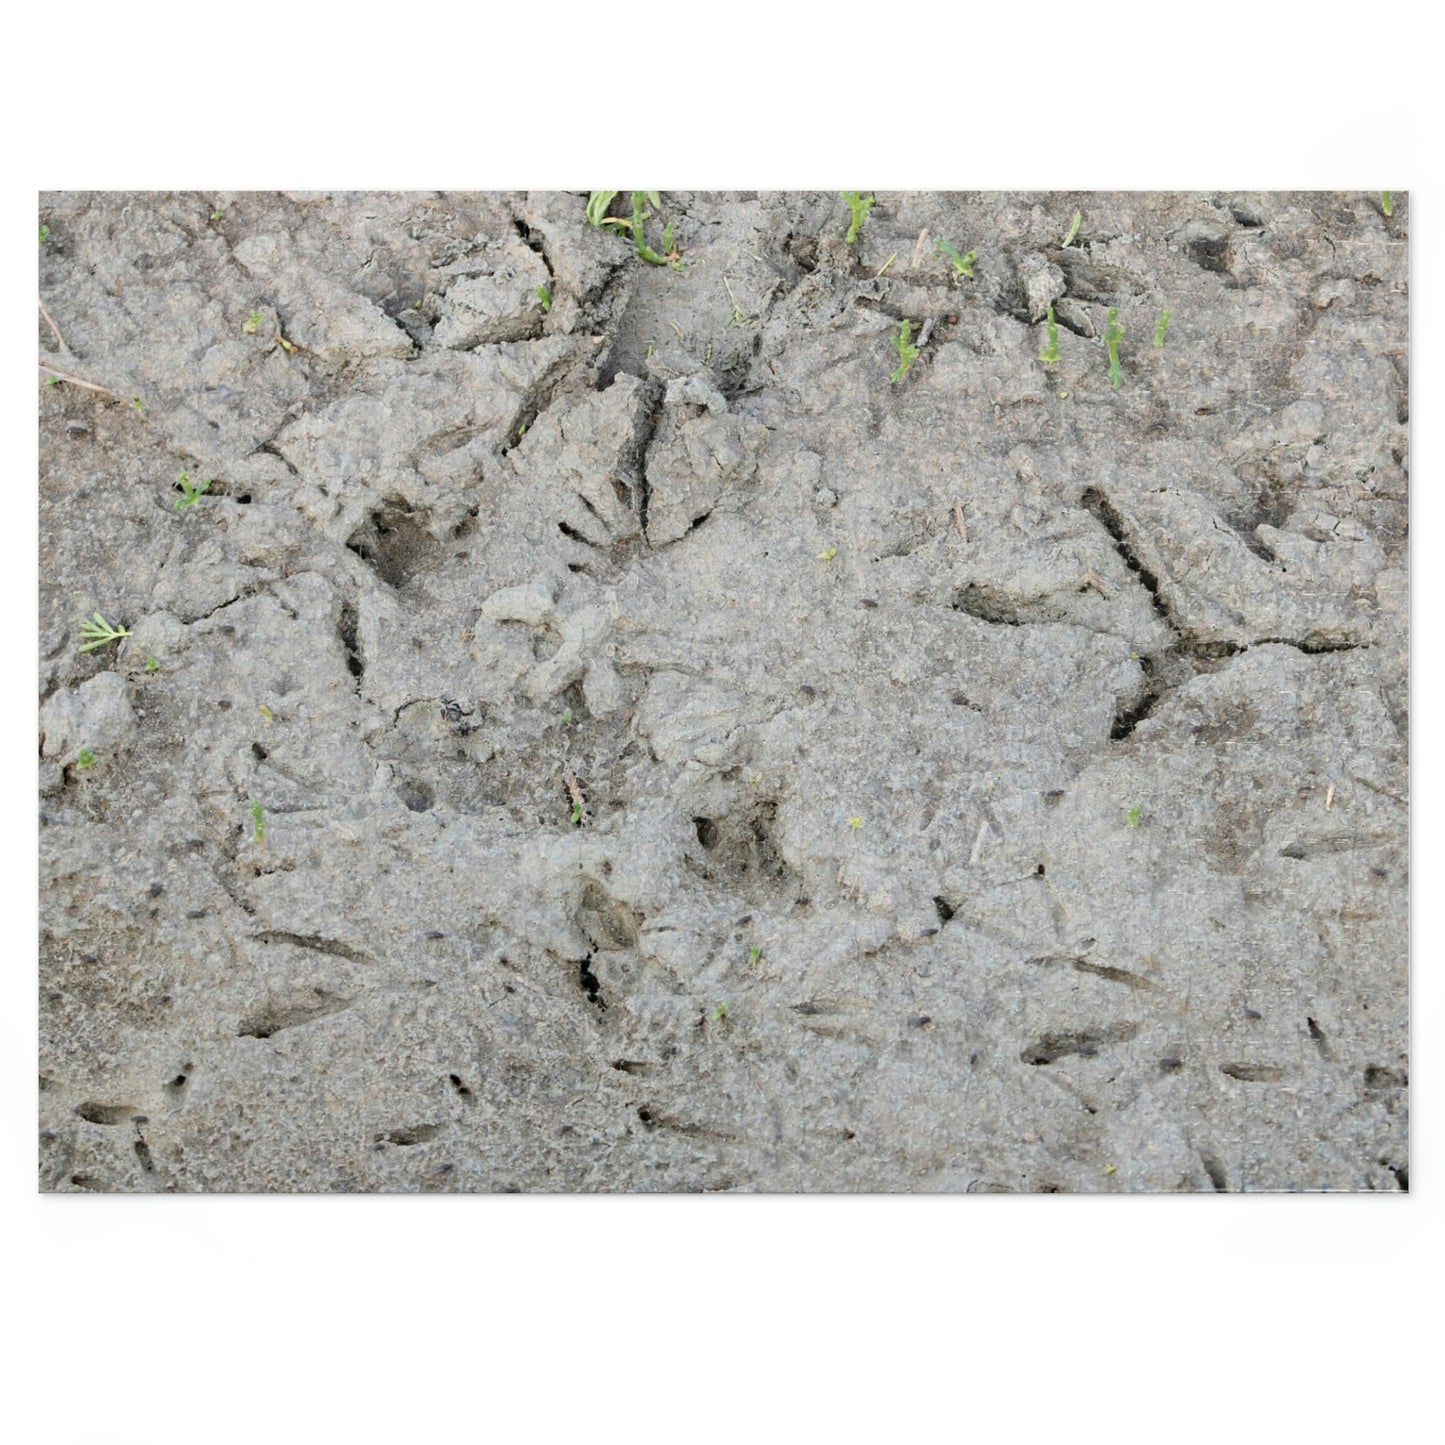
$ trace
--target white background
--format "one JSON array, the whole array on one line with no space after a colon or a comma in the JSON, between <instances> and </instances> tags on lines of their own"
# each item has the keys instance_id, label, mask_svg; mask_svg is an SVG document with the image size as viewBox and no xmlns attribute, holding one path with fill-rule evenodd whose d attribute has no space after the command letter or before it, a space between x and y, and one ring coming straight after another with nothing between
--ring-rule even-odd
<instances>
[{"instance_id":1,"label":"white background","mask_svg":"<svg viewBox=\"0 0 1445 1445\"><path fill-rule=\"evenodd\" d=\"M1438 81L1426 68L1435 44L1395 6L1090 4L819 6L795 18L784 4L524 6L315 7L62 4L10 12L2 276L7 294L5 366L4 747L3 1190L5 1418L12 1440L55 1442L408 1442L484 1436L527 1441L1325 1441L1416 1437L1439 1428L1429 1384L1438 1362L1438 1116L1439 764L1436 760L1440 547L1432 316L1438 248ZM599 183L694 188L1410 190L1414 518L1425 539L1414 569L1414 1032L1411 1197L909 1198L39 1197L36 1192L35 423L31 339L37 189L589 188Z\"/></svg>"}]
</instances>

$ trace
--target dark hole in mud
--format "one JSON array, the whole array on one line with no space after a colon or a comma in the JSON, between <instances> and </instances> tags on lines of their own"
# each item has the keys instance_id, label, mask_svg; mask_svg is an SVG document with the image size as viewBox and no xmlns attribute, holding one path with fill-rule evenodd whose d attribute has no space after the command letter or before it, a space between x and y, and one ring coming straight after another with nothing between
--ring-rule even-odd
<instances>
[{"instance_id":1,"label":"dark hole in mud","mask_svg":"<svg viewBox=\"0 0 1445 1445\"><path fill-rule=\"evenodd\" d=\"M87 1122L100 1125L113 1126L130 1120L134 1114L134 1105L105 1105L94 1102L85 1102L75 1108L75 1114Z\"/></svg>"},{"instance_id":2,"label":"dark hole in mud","mask_svg":"<svg viewBox=\"0 0 1445 1445\"><path fill-rule=\"evenodd\" d=\"M638 1107L637 1114L639 1119L646 1125L652 1127L655 1122L655 1117L652 1111L646 1106Z\"/></svg>"},{"instance_id":3,"label":"dark hole in mud","mask_svg":"<svg viewBox=\"0 0 1445 1445\"><path fill-rule=\"evenodd\" d=\"M591 955L579 963L579 980L590 1001L596 1004L600 1009L605 1010L607 1006L601 995L601 989L600 982L590 968Z\"/></svg>"},{"instance_id":4,"label":"dark hole in mud","mask_svg":"<svg viewBox=\"0 0 1445 1445\"><path fill-rule=\"evenodd\" d=\"M415 516L413 507L403 499L394 497L386 499L352 534L346 544L347 548L370 565L383 581L397 589L403 589L416 573L434 564L443 549L443 544L433 537Z\"/></svg>"},{"instance_id":5,"label":"dark hole in mud","mask_svg":"<svg viewBox=\"0 0 1445 1445\"><path fill-rule=\"evenodd\" d=\"M948 923L955 915L955 910L942 895L937 895L932 900L938 917L941 923Z\"/></svg>"},{"instance_id":6,"label":"dark hole in mud","mask_svg":"<svg viewBox=\"0 0 1445 1445\"><path fill-rule=\"evenodd\" d=\"M235 500L239 505L249 505L252 501L252 493L246 492L238 495Z\"/></svg>"},{"instance_id":7,"label":"dark hole in mud","mask_svg":"<svg viewBox=\"0 0 1445 1445\"><path fill-rule=\"evenodd\" d=\"M251 749L254 757L259 761L264 761L268 758L268 753L266 748L260 744L252 742Z\"/></svg>"},{"instance_id":8,"label":"dark hole in mud","mask_svg":"<svg viewBox=\"0 0 1445 1445\"><path fill-rule=\"evenodd\" d=\"M719 835L717 826L711 819L699 816L692 819L698 841L705 849L711 849L716 845Z\"/></svg>"},{"instance_id":9,"label":"dark hole in mud","mask_svg":"<svg viewBox=\"0 0 1445 1445\"><path fill-rule=\"evenodd\" d=\"M1218 1160L1209 1155L1200 1155L1201 1161L1214 1189L1219 1192L1227 1192L1228 1188L1227 1176L1223 1167Z\"/></svg>"},{"instance_id":10,"label":"dark hole in mud","mask_svg":"<svg viewBox=\"0 0 1445 1445\"><path fill-rule=\"evenodd\" d=\"M396 789L399 797L409 811L417 813L427 812L432 808L434 800L433 789L427 783L414 779L408 779L399 782Z\"/></svg>"},{"instance_id":11,"label":"dark hole in mud","mask_svg":"<svg viewBox=\"0 0 1445 1445\"><path fill-rule=\"evenodd\" d=\"M347 603L342 606L338 624L338 631L345 650L347 669L359 684L364 675L365 666L358 648L358 617L356 609L352 604Z\"/></svg>"}]
</instances>

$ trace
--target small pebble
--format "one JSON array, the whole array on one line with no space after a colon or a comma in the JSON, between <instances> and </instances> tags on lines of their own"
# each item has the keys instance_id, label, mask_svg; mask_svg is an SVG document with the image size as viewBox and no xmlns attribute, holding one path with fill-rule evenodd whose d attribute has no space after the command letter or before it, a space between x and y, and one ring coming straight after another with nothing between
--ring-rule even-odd
<instances>
[{"instance_id":1,"label":"small pebble","mask_svg":"<svg viewBox=\"0 0 1445 1445\"><path fill-rule=\"evenodd\" d=\"M839 499L837 494L829 487L824 486L818 488L814 494L814 501L816 505L828 508L835 507Z\"/></svg>"}]
</instances>

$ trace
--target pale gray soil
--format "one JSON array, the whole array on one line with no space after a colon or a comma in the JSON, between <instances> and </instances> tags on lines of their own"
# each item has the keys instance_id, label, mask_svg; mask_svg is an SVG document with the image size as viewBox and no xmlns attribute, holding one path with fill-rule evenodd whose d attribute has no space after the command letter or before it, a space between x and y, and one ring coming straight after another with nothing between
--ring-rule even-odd
<instances>
[{"instance_id":1,"label":"pale gray soil","mask_svg":"<svg viewBox=\"0 0 1445 1445\"><path fill-rule=\"evenodd\" d=\"M46 1190L811 1190L984 1191L1397 1190L1407 1186L1408 202L1360 194L880 194L855 246L835 194L664 193L648 242L673 221L684 270L645 265L616 230L588 226L585 194L43 195L40 271L42 361L114 392L40 388L41 1187ZM131 636L81 656L79 625L97 609ZM905 317L923 353L897 385L893 339ZM1111 305L1125 328L1116 388L1103 338ZM961 279L922 229L978 256ZM1040 362L1048 303L1059 320L1057 363ZM179 473L212 488L177 511Z\"/></svg>"}]
</instances>

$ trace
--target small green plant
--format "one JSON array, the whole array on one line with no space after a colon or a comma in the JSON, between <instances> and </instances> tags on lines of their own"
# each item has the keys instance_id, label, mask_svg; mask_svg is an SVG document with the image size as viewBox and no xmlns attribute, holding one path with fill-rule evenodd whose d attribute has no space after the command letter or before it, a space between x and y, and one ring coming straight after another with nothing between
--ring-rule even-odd
<instances>
[{"instance_id":1,"label":"small green plant","mask_svg":"<svg viewBox=\"0 0 1445 1445\"><path fill-rule=\"evenodd\" d=\"M1050 364L1059 360L1058 340L1058 328L1055 320L1053 308L1050 304L1046 309L1046 318L1047 344L1039 353L1041 361Z\"/></svg>"},{"instance_id":2,"label":"small green plant","mask_svg":"<svg viewBox=\"0 0 1445 1445\"><path fill-rule=\"evenodd\" d=\"M717 1022L725 1022L727 1018L729 1010L729 1003L726 1001L722 1001L716 1007L714 1011L714 1017Z\"/></svg>"},{"instance_id":3,"label":"small green plant","mask_svg":"<svg viewBox=\"0 0 1445 1445\"><path fill-rule=\"evenodd\" d=\"M269 727L273 723L274 719L272 711L267 704L262 703L258 705L257 711Z\"/></svg>"},{"instance_id":4,"label":"small green plant","mask_svg":"<svg viewBox=\"0 0 1445 1445\"><path fill-rule=\"evenodd\" d=\"M901 323L899 334L894 338L892 343L899 355L900 361L898 368L891 374L890 381L895 385L901 383L907 375L913 363L921 353L919 348L911 344L911 323L905 318Z\"/></svg>"},{"instance_id":5,"label":"small green plant","mask_svg":"<svg viewBox=\"0 0 1445 1445\"><path fill-rule=\"evenodd\" d=\"M607 219L606 213L612 202L620 192L616 190L609 191L590 191L586 210L586 217L591 226L600 228ZM628 224L623 221L614 224Z\"/></svg>"},{"instance_id":6,"label":"small green plant","mask_svg":"<svg viewBox=\"0 0 1445 1445\"><path fill-rule=\"evenodd\" d=\"M213 210L210 216L211 221L219 221L225 216L225 210Z\"/></svg>"},{"instance_id":7,"label":"small green plant","mask_svg":"<svg viewBox=\"0 0 1445 1445\"><path fill-rule=\"evenodd\" d=\"M1380 192L1380 202L1383 215L1388 218L1393 216L1393 202L1391 193L1387 191Z\"/></svg>"},{"instance_id":8,"label":"small green plant","mask_svg":"<svg viewBox=\"0 0 1445 1445\"><path fill-rule=\"evenodd\" d=\"M147 654L145 662L145 672L150 673L157 672L160 668L160 664L153 654Z\"/></svg>"},{"instance_id":9,"label":"small green plant","mask_svg":"<svg viewBox=\"0 0 1445 1445\"><path fill-rule=\"evenodd\" d=\"M538 285L535 289L535 293L544 313L549 313L552 307L552 296L550 290L544 285Z\"/></svg>"},{"instance_id":10,"label":"small green plant","mask_svg":"<svg viewBox=\"0 0 1445 1445\"><path fill-rule=\"evenodd\" d=\"M138 396L132 398L131 403L132 409L144 415L146 409L145 402Z\"/></svg>"},{"instance_id":11,"label":"small green plant","mask_svg":"<svg viewBox=\"0 0 1445 1445\"><path fill-rule=\"evenodd\" d=\"M264 811L262 806L258 800L253 798L251 802L251 811L253 822L253 841L264 845L266 834Z\"/></svg>"},{"instance_id":12,"label":"small green plant","mask_svg":"<svg viewBox=\"0 0 1445 1445\"><path fill-rule=\"evenodd\" d=\"M1118 322L1118 307L1110 307L1108 311L1108 324L1105 335L1105 339L1110 361L1109 374L1112 385L1117 388L1122 383L1123 373L1119 358L1119 344L1126 331Z\"/></svg>"},{"instance_id":13,"label":"small green plant","mask_svg":"<svg viewBox=\"0 0 1445 1445\"><path fill-rule=\"evenodd\" d=\"M847 822L851 830L856 832L862 828L863 824L863 817L855 815L848 817Z\"/></svg>"},{"instance_id":14,"label":"small green plant","mask_svg":"<svg viewBox=\"0 0 1445 1445\"><path fill-rule=\"evenodd\" d=\"M750 969L756 969L759 967L762 955L762 948L758 945L751 945L748 951L748 964Z\"/></svg>"},{"instance_id":15,"label":"small green plant","mask_svg":"<svg viewBox=\"0 0 1445 1445\"><path fill-rule=\"evenodd\" d=\"M725 274L723 278L732 306L732 310L729 325L742 325L755 320L759 320L758 316L749 314L744 311L731 287L729 278Z\"/></svg>"},{"instance_id":16,"label":"small green plant","mask_svg":"<svg viewBox=\"0 0 1445 1445\"><path fill-rule=\"evenodd\" d=\"M1062 247L1067 248L1077 236L1081 223L1081 212L1076 210L1073 215L1070 227L1062 242Z\"/></svg>"},{"instance_id":17,"label":"small green plant","mask_svg":"<svg viewBox=\"0 0 1445 1445\"><path fill-rule=\"evenodd\" d=\"M192 485L187 473L181 472L179 482L183 495L174 501L173 506L174 510L180 510L193 505L211 488L214 479L201 481L198 485Z\"/></svg>"},{"instance_id":18,"label":"small green plant","mask_svg":"<svg viewBox=\"0 0 1445 1445\"><path fill-rule=\"evenodd\" d=\"M1130 807L1127 812L1127 817L1129 828L1137 829L1142 815L1142 810L1141 806L1136 804Z\"/></svg>"},{"instance_id":19,"label":"small green plant","mask_svg":"<svg viewBox=\"0 0 1445 1445\"><path fill-rule=\"evenodd\" d=\"M48 386L54 386L62 384L62 378L52 375L46 378L44 384Z\"/></svg>"},{"instance_id":20,"label":"small green plant","mask_svg":"<svg viewBox=\"0 0 1445 1445\"><path fill-rule=\"evenodd\" d=\"M815 555L817 560L830 561L834 559L838 553L838 549L836 545L831 544Z\"/></svg>"},{"instance_id":21,"label":"small green plant","mask_svg":"<svg viewBox=\"0 0 1445 1445\"><path fill-rule=\"evenodd\" d=\"M862 226L875 203L875 198L871 196L865 198L857 191L845 191L838 194L850 208L851 220L845 239L850 246L856 242Z\"/></svg>"},{"instance_id":22,"label":"small green plant","mask_svg":"<svg viewBox=\"0 0 1445 1445\"><path fill-rule=\"evenodd\" d=\"M656 265L676 264L679 258L672 254L673 229L670 221L665 228L663 239L663 253L659 254L647 245L645 237L645 222L651 213L644 210L644 202L650 201L653 206L660 209L660 200L657 192L634 191L632 195L633 211L631 226L635 254L646 263Z\"/></svg>"},{"instance_id":23,"label":"small green plant","mask_svg":"<svg viewBox=\"0 0 1445 1445\"><path fill-rule=\"evenodd\" d=\"M564 726L572 726L575 720L573 710L569 707L562 713L561 721Z\"/></svg>"},{"instance_id":24,"label":"small green plant","mask_svg":"<svg viewBox=\"0 0 1445 1445\"><path fill-rule=\"evenodd\" d=\"M1171 310L1167 307L1161 315L1156 325L1154 344L1155 348L1163 349L1166 336L1170 324Z\"/></svg>"},{"instance_id":25,"label":"small green plant","mask_svg":"<svg viewBox=\"0 0 1445 1445\"><path fill-rule=\"evenodd\" d=\"M971 250L965 255L960 255L956 248L943 238L935 238L935 245L950 261L954 268L955 276L963 276L974 280L973 264L977 256L977 250Z\"/></svg>"},{"instance_id":26,"label":"small green plant","mask_svg":"<svg viewBox=\"0 0 1445 1445\"><path fill-rule=\"evenodd\" d=\"M243 324L242 329L244 334L253 335L257 333L264 319L262 310L256 309L249 313L248 317Z\"/></svg>"},{"instance_id":27,"label":"small green plant","mask_svg":"<svg viewBox=\"0 0 1445 1445\"><path fill-rule=\"evenodd\" d=\"M43 246L49 238L50 232L50 227L43 223L39 225L39 245Z\"/></svg>"},{"instance_id":28,"label":"small green plant","mask_svg":"<svg viewBox=\"0 0 1445 1445\"><path fill-rule=\"evenodd\" d=\"M571 805L571 821L575 826L582 822L585 810L582 802L573 798Z\"/></svg>"},{"instance_id":29,"label":"small green plant","mask_svg":"<svg viewBox=\"0 0 1445 1445\"><path fill-rule=\"evenodd\" d=\"M113 627L98 611L93 614L93 619L83 622L80 630L83 644L78 650L82 653L88 652L107 644L132 635L128 629Z\"/></svg>"},{"instance_id":30,"label":"small green plant","mask_svg":"<svg viewBox=\"0 0 1445 1445\"><path fill-rule=\"evenodd\" d=\"M97 755L87 747L82 747L77 754L76 767L83 770L91 768L97 762Z\"/></svg>"}]
</instances>

